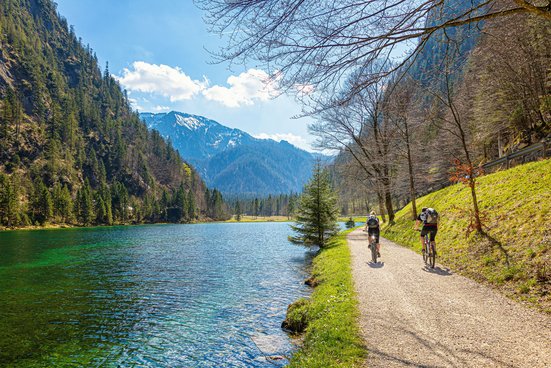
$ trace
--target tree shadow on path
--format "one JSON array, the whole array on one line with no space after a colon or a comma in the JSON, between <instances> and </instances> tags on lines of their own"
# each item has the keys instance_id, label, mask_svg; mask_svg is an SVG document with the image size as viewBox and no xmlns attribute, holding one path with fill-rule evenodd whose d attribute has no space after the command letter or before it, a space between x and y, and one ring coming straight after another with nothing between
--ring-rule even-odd
<instances>
[{"instance_id":1,"label":"tree shadow on path","mask_svg":"<svg viewBox=\"0 0 551 368\"><path fill-rule=\"evenodd\" d=\"M483 366L497 366L507 368L515 368L514 364L505 361L499 357L492 354L492 349L485 351L482 349L478 351L468 347L463 347L443 342L437 341L435 337L417 330L406 324L397 320L396 316L391 317L378 318L375 322L384 328L390 335L394 334L400 341L400 336L405 339L404 341L417 342L417 347L410 347L417 351L397 351L393 349L388 349L383 346L379 348L368 343L366 344L372 357L367 360L369 365L370 359L374 358L380 362L374 366L381 366L380 363L384 363L384 365L397 364L404 367L429 368L444 367L452 367L457 368ZM429 354L423 359L423 354Z\"/></svg>"}]
</instances>

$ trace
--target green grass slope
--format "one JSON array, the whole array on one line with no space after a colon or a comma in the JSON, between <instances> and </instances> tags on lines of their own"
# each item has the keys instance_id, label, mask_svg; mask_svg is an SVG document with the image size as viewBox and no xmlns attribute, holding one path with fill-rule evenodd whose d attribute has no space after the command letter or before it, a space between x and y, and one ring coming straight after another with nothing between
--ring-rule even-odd
<instances>
[{"instance_id":1,"label":"green grass slope","mask_svg":"<svg viewBox=\"0 0 551 368\"><path fill-rule=\"evenodd\" d=\"M462 185L455 185L430 194L418 200L417 207L434 207L441 215L437 239L438 262L457 272L483 283L489 284L511 297L525 302L547 313L551 312L551 159L518 166L509 170L488 175L480 178L477 191L481 209L486 215L485 225L487 237L474 234L465 235L469 220L465 212L471 209L472 203L469 189ZM411 219L411 204L397 213L395 225L384 227L383 236L398 243L413 248L420 253L419 233L413 230L414 223Z\"/></svg>"}]
</instances>

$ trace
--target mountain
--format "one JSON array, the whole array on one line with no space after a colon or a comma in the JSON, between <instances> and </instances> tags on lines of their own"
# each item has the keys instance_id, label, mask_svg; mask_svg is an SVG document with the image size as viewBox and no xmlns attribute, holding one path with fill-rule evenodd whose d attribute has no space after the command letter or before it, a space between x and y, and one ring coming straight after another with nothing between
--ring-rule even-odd
<instances>
[{"instance_id":1,"label":"mountain","mask_svg":"<svg viewBox=\"0 0 551 368\"><path fill-rule=\"evenodd\" d=\"M409 74L416 80L425 84L429 84L434 75L441 73L445 63L446 55L456 53L456 58L465 59L475 46L480 36L480 30L484 22L477 22L456 27L436 31L426 42L423 48L414 60L413 64L409 68ZM462 18L472 17L484 11L483 8L470 14L468 13L472 8L476 8L482 4L482 0L444 1L441 5L436 7L429 13L425 22L425 27L432 27L447 21L463 16ZM450 43L458 48L450 48Z\"/></svg>"},{"instance_id":2,"label":"mountain","mask_svg":"<svg viewBox=\"0 0 551 368\"><path fill-rule=\"evenodd\" d=\"M199 217L222 217L221 197L218 191L209 191L193 168L186 164L174 148L155 131L149 130L132 109L125 94L106 68L101 72L97 58L89 46L84 46L66 20L58 14L55 3L50 0L1 0L0 5L0 227L50 223L70 223L80 225L162 221L191 221Z\"/></svg>"},{"instance_id":3,"label":"mountain","mask_svg":"<svg viewBox=\"0 0 551 368\"><path fill-rule=\"evenodd\" d=\"M290 144L286 141L277 142L269 139L258 139L238 129L232 129L205 117L176 112L154 114L150 113L139 114L150 129L157 130L164 137L169 138L175 148L195 166L208 185L215 187L225 194L236 195L261 195L300 192L311 174L315 156Z\"/></svg>"}]
</instances>

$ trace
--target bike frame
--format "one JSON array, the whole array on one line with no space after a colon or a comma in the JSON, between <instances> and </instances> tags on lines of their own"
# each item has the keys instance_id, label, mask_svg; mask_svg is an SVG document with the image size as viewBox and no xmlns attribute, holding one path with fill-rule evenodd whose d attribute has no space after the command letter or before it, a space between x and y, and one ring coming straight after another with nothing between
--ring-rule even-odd
<instances>
[{"instance_id":1,"label":"bike frame","mask_svg":"<svg viewBox=\"0 0 551 368\"><path fill-rule=\"evenodd\" d=\"M424 257L425 263L429 262L428 263L431 268L434 268L435 264L435 258L436 256L435 251L435 247L430 240L430 234L426 234L424 237L425 251ZM430 258L432 255L432 261Z\"/></svg>"},{"instance_id":2,"label":"bike frame","mask_svg":"<svg viewBox=\"0 0 551 368\"><path fill-rule=\"evenodd\" d=\"M374 235L370 235L369 238L369 247L371 251L372 256L372 260L375 264L377 261L377 249L376 236Z\"/></svg>"}]
</instances>

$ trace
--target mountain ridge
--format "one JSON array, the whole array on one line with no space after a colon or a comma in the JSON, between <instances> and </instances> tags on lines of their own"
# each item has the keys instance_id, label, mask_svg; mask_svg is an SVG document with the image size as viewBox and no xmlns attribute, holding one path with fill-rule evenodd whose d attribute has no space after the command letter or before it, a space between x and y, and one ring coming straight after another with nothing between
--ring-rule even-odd
<instances>
[{"instance_id":1,"label":"mountain ridge","mask_svg":"<svg viewBox=\"0 0 551 368\"><path fill-rule=\"evenodd\" d=\"M144 120L149 129L157 130L164 137L169 139L177 150L195 167L209 186L215 187L225 194L236 195L261 195L300 192L310 176L313 163L317 159L315 155L299 148L284 140L278 142L274 140L257 138L239 129L228 127L214 120L202 116L172 111L167 113L141 113L140 117Z\"/></svg>"}]
</instances>

